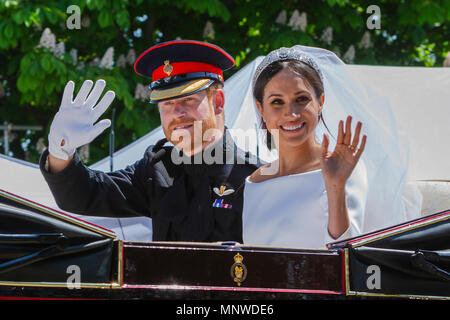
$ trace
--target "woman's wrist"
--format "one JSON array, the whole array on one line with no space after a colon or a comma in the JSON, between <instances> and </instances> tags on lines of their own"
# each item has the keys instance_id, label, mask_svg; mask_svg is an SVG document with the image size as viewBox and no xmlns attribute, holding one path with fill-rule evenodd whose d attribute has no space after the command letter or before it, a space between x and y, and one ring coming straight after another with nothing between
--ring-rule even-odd
<instances>
[{"instance_id":1,"label":"woman's wrist","mask_svg":"<svg viewBox=\"0 0 450 320\"><path fill-rule=\"evenodd\" d=\"M345 180L344 182L340 181L336 181L330 182L325 180L325 187L327 191L327 193L340 193L344 192L345 194Z\"/></svg>"},{"instance_id":2,"label":"woman's wrist","mask_svg":"<svg viewBox=\"0 0 450 320\"><path fill-rule=\"evenodd\" d=\"M328 202L328 232L331 237L335 239L342 235L348 228L350 224L346 202L345 185L339 184L326 186Z\"/></svg>"}]
</instances>

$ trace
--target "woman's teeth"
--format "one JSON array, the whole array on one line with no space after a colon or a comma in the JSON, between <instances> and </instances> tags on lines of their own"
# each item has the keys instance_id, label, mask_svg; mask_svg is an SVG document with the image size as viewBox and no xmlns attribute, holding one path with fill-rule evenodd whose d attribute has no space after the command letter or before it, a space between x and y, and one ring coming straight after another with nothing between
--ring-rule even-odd
<instances>
[{"instance_id":1,"label":"woman's teeth","mask_svg":"<svg viewBox=\"0 0 450 320\"><path fill-rule=\"evenodd\" d=\"M281 127L283 130L292 131L300 129L302 126L303 128L304 123L301 123L295 126L281 126Z\"/></svg>"}]
</instances>

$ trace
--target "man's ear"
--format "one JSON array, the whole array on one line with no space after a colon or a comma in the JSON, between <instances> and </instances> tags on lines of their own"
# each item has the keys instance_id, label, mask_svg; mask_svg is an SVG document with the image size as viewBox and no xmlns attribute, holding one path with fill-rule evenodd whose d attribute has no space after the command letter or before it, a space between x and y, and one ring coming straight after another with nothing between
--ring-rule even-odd
<instances>
[{"instance_id":1,"label":"man's ear","mask_svg":"<svg viewBox=\"0 0 450 320\"><path fill-rule=\"evenodd\" d=\"M224 109L225 97L223 89L216 89L215 92L214 97L214 101L213 99L214 105L215 115L218 115L222 113Z\"/></svg>"}]
</instances>

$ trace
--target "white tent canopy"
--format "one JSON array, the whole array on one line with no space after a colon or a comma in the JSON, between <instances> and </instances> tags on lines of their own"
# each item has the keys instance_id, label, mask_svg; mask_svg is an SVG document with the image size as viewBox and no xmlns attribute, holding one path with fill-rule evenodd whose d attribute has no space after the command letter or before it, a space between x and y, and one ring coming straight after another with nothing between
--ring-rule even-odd
<instances>
[{"instance_id":1,"label":"white tent canopy","mask_svg":"<svg viewBox=\"0 0 450 320\"><path fill-rule=\"evenodd\" d=\"M450 114L450 68L393 67L377 66L347 65L350 75L360 79L389 100L400 131L409 141L410 149L409 166L409 180L443 180L450 181L450 149L447 141L450 136L450 127L447 122ZM248 64L225 82L226 105L225 103L226 123L232 135L237 129L253 131L258 126L251 89L251 80L256 67L263 58L260 57ZM0 188L7 191L54 208L58 208L52 195L37 166L32 164L0 155ZM129 218L115 218L81 217L88 221L115 231L119 238L137 241L151 241L152 228L150 219L145 217ZM114 170L124 168L142 157L146 148L165 136L159 127L114 154ZM277 154L270 154L260 138L252 140L248 146L245 141L236 140L239 147L259 155L266 161L272 161ZM107 157L91 166L90 168L107 172L110 168L110 159Z\"/></svg>"}]
</instances>

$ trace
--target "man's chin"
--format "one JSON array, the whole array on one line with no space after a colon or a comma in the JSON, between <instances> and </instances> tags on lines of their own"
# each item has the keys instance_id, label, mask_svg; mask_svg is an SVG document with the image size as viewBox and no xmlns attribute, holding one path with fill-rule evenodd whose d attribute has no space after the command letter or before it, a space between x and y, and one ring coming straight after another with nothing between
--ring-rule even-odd
<instances>
[{"instance_id":1,"label":"man's chin","mask_svg":"<svg viewBox=\"0 0 450 320\"><path fill-rule=\"evenodd\" d=\"M184 155L189 156L191 156L203 150L203 147L201 143L198 145L194 145L194 143L181 143L178 141L174 142L170 141L175 147L177 150L181 151Z\"/></svg>"}]
</instances>

